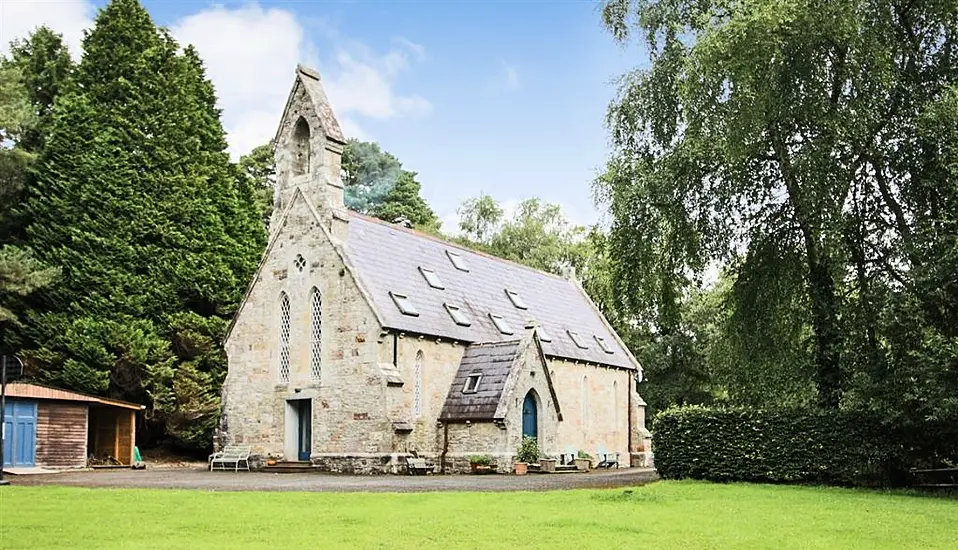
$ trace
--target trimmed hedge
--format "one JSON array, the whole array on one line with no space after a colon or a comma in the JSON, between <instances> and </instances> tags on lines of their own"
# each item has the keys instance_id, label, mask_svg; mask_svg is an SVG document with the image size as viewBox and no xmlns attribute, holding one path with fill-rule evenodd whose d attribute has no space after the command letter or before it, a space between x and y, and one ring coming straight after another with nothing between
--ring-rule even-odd
<instances>
[{"instance_id":1,"label":"trimmed hedge","mask_svg":"<svg viewBox=\"0 0 958 550\"><path fill-rule=\"evenodd\" d=\"M691 406L667 409L655 417L654 441L655 465L661 477L673 479L689 478L719 481L741 481L787 483L816 483L836 485L888 485L902 483L902 446L895 444L887 426L877 416L853 411L721 409Z\"/></svg>"}]
</instances>

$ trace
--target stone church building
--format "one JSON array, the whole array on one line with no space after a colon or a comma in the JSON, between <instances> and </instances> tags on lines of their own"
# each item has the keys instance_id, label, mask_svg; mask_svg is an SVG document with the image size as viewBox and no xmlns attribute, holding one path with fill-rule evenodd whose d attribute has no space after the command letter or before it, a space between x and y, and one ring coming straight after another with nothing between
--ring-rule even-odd
<instances>
[{"instance_id":1,"label":"stone church building","mask_svg":"<svg viewBox=\"0 0 958 550\"><path fill-rule=\"evenodd\" d=\"M647 465L650 455L642 400L636 390L642 368L573 277L559 277L496 258L399 226L347 211L339 168L345 140L315 71L299 66L275 139L276 185L268 248L225 337L229 366L222 392L222 418L215 444L251 445L253 460L308 461L320 469L345 472L399 472L406 456L426 457L447 472L467 470L469 456L483 454L492 456L500 472L510 472L522 435L536 436L542 454L618 452L621 465Z\"/></svg>"}]
</instances>

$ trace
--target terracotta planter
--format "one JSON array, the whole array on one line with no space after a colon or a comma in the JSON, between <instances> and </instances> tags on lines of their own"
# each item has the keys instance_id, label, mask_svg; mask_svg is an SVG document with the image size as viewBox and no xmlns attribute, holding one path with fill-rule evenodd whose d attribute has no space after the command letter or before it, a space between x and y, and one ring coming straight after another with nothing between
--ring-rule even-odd
<instances>
[{"instance_id":1,"label":"terracotta planter","mask_svg":"<svg viewBox=\"0 0 958 550\"><path fill-rule=\"evenodd\" d=\"M542 472L555 473L557 460L553 459L540 459L539 463Z\"/></svg>"},{"instance_id":2,"label":"terracotta planter","mask_svg":"<svg viewBox=\"0 0 958 550\"><path fill-rule=\"evenodd\" d=\"M591 459L582 459L578 458L575 461L576 467L578 470L589 471L591 464Z\"/></svg>"},{"instance_id":3,"label":"terracotta planter","mask_svg":"<svg viewBox=\"0 0 958 550\"><path fill-rule=\"evenodd\" d=\"M528 472L528 463L522 462L516 462L515 465L515 475L526 475Z\"/></svg>"}]
</instances>

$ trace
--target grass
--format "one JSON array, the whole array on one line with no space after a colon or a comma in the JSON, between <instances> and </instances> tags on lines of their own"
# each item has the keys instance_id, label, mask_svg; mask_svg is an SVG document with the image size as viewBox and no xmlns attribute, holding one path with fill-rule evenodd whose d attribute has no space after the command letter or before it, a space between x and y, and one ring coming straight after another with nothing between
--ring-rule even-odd
<instances>
[{"instance_id":1,"label":"grass","mask_svg":"<svg viewBox=\"0 0 958 550\"><path fill-rule=\"evenodd\" d=\"M11 486L0 488L0 548L137 548L403 548L725 548L958 548L958 499L847 489L737 484L722 485L699 482L660 482L630 490L585 490L530 493L422 493L414 494L227 492Z\"/></svg>"}]
</instances>

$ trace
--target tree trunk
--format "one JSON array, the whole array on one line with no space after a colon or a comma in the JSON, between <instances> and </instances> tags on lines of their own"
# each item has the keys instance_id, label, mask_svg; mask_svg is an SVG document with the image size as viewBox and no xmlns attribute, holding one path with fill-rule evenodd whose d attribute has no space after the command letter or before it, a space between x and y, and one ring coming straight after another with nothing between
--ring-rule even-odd
<instances>
[{"instance_id":1,"label":"tree trunk","mask_svg":"<svg viewBox=\"0 0 958 550\"><path fill-rule=\"evenodd\" d=\"M812 308L812 325L816 343L816 381L820 406L824 408L837 409L841 400L842 388L840 355L841 335L838 323L838 306L834 283L827 258L816 258L813 263L811 255L809 259L808 290Z\"/></svg>"}]
</instances>

